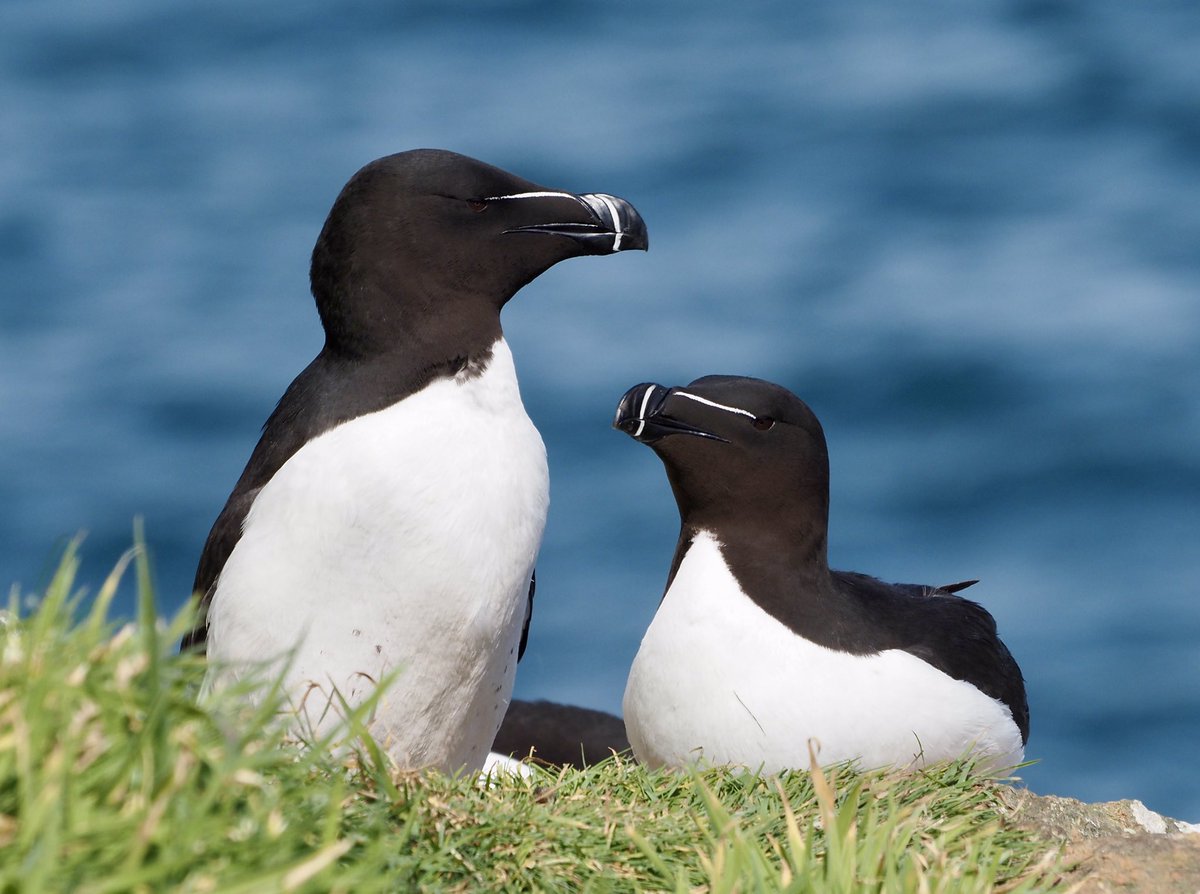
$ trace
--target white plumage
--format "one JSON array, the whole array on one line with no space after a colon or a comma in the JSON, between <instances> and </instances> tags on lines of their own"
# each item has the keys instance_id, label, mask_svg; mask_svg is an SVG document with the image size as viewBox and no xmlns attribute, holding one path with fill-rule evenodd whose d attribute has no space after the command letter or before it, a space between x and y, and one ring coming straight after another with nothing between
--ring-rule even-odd
<instances>
[{"instance_id":1,"label":"white plumage","mask_svg":"<svg viewBox=\"0 0 1200 894\"><path fill-rule=\"evenodd\" d=\"M510 699L529 584L549 507L546 450L521 401L510 349L501 337L481 375L438 380L389 408L353 419L311 440L290 457L258 494L246 518L241 537L220 574L209 612L209 686L220 686L266 661L287 663L285 687L302 725L324 734L340 721L339 694L352 706L361 702L387 673L399 672L374 712L369 729L401 766L479 770Z\"/></svg>"},{"instance_id":2,"label":"white plumage","mask_svg":"<svg viewBox=\"0 0 1200 894\"><path fill-rule=\"evenodd\" d=\"M768 772L808 766L808 740L816 739L822 764L857 758L864 768L887 766L910 767L976 752L981 771L1003 771L1023 759L1022 738L1007 706L966 682L956 680L906 651L886 650L870 656L835 651L804 639L767 614L742 591L711 532L701 532L692 542L642 642L630 672L622 707L634 755L651 766L678 766L694 762L747 765Z\"/></svg>"}]
</instances>

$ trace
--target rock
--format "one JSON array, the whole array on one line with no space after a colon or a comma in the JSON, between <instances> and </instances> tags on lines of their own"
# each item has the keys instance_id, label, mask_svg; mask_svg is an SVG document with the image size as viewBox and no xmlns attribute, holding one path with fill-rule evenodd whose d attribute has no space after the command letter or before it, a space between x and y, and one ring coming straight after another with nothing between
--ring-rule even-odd
<instances>
[{"instance_id":1,"label":"rock","mask_svg":"<svg viewBox=\"0 0 1200 894\"><path fill-rule=\"evenodd\" d=\"M1069 880L1079 884L1079 894L1108 894L1113 891L1134 894L1198 894L1200 888L1200 827L1156 814L1137 799L1091 804L1068 798L1036 795L1026 790L1013 788L1003 791L1005 820L1048 841L1061 843Z\"/></svg>"}]
</instances>

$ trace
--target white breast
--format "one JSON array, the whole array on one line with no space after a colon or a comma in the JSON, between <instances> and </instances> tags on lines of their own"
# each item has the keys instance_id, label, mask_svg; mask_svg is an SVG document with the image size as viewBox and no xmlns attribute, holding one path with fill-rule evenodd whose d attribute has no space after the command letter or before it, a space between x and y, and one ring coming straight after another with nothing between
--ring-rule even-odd
<instances>
[{"instance_id":1,"label":"white breast","mask_svg":"<svg viewBox=\"0 0 1200 894\"><path fill-rule=\"evenodd\" d=\"M976 752L984 770L1002 771L1020 762L1024 754L1020 735L1007 707L969 684L950 677L909 653L893 649L865 657L828 649L800 637L768 615L743 592L723 559L717 541L705 531L694 540L641 644L630 673L622 707L634 755L651 766L677 766L701 760L717 764L738 764L770 771L809 766L808 740L816 739L822 764L857 758L864 768L887 766L907 767Z\"/></svg>"},{"instance_id":2,"label":"white breast","mask_svg":"<svg viewBox=\"0 0 1200 894\"><path fill-rule=\"evenodd\" d=\"M397 675L373 713L369 729L403 767L433 766L448 771L481 767L510 699L530 576L540 543L548 506L548 477L544 445L521 404L511 354L500 338L482 375L438 382L386 409L356 418L312 440L293 455L259 493L246 517L242 536L221 573L209 612L210 685L223 685L252 665L290 653L285 685L303 723L324 734L339 720L340 699L359 704L386 674Z\"/></svg>"}]
</instances>

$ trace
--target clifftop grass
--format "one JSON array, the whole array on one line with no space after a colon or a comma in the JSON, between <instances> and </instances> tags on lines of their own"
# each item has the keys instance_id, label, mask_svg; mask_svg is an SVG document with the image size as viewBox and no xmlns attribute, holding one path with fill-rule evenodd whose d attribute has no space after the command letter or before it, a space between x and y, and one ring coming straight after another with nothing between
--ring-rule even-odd
<instances>
[{"instance_id":1,"label":"clifftop grass","mask_svg":"<svg viewBox=\"0 0 1200 894\"><path fill-rule=\"evenodd\" d=\"M70 548L36 608L21 617L16 593L0 619L0 891L146 892L377 891L854 891L943 892L1052 890L1057 879L1053 850L999 823L997 787L971 779L963 763L906 776L856 772L846 767L772 777L718 770L687 774L649 771L619 758L584 771L541 772L532 780L502 778L486 788L472 779L395 771L368 740L349 759L284 743L270 707L251 711L233 692L201 707L195 699L203 663L174 649L191 618L186 612L169 622L155 618L146 563L138 550L139 622L116 629L106 615L124 562L88 601L75 591L76 553Z\"/></svg>"}]
</instances>

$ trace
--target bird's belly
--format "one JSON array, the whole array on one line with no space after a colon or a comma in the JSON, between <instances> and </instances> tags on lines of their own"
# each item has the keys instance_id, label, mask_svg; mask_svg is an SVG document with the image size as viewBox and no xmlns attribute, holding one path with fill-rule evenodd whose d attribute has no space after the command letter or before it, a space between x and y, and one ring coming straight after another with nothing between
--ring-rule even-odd
<instances>
[{"instance_id":1,"label":"bird's belly","mask_svg":"<svg viewBox=\"0 0 1200 894\"><path fill-rule=\"evenodd\" d=\"M549 504L545 449L512 387L512 400L502 400L477 379L460 384L446 379L389 408L343 424L303 446L260 492L247 516L242 536L221 574L210 609L209 650L216 685L254 663L287 655L286 693L299 710L299 721L322 734L341 719L343 704L359 704L386 678L390 683L371 710L369 729L402 766L434 766L448 771L481 766L511 695L529 584Z\"/></svg>"},{"instance_id":2,"label":"bird's belly","mask_svg":"<svg viewBox=\"0 0 1200 894\"><path fill-rule=\"evenodd\" d=\"M691 546L641 645L630 672L624 699L624 713L634 754L652 766L677 766L699 760L744 765L769 771L809 766L808 742L813 739L823 764L856 758L864 766L913 766L975 752L983 767L1001 771L1020 762L1023 752L1020 735L1007 708L967 683L955 680L909 653L891 649L867 657L839 652L807 641L770 617L742 592L711 538L699 537Z\"/></svg>"}]
</instances>

